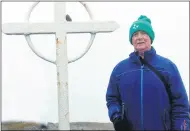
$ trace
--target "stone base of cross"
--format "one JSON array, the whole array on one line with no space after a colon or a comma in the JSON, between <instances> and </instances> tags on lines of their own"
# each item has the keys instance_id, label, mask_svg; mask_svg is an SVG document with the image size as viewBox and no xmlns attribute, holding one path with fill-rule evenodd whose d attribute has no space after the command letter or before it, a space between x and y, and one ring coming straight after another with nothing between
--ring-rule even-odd
<instances>
[{"instance_id":1,"label":"stone base of cross","mask_svg":"<svg viewBox=\"0 0 190 131\"><path fill-rule=\"evenodd\" d=\"M2 28L2 32L8 35L20 35L41 34L55 34L56 38L55 40L56 46L56 63L55 63L57 67L57 76L58 98L58 106L59 126L59 130L70 130L69 115L69 110L68 89L68 62L67 51L66 34L69 33L106 33L115 31L119 26L116 22L111 21L105 22L96 21L84 22L68 22L66 21L64 16L66 16L65 9L65 2L55 2L55 12L54 10L55 21L52 23L9 23L3 24Z\"/></svg>"}]
</instances>

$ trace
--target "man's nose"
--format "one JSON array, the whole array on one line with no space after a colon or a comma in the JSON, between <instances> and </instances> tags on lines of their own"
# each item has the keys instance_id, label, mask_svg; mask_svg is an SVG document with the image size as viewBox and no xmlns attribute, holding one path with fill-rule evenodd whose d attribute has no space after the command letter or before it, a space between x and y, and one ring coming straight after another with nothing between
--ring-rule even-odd
<instances>
[{"instance_id":1,"label":"man's nose","mask_svg":"<svg viewBox=\"0 0 190 131\"><path fill-rule=\"evenodd\" d=\"M142 39L143 37L143 35L139 33L137 35L137 39Z\"/></svg>"}]
</instances>

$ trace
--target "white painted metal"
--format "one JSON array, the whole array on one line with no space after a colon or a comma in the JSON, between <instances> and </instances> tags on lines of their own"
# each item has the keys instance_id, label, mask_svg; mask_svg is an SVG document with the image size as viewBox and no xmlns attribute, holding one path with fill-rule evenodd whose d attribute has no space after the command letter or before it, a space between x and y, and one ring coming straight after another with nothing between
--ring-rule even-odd
<instances>
[{"instance_id":1,"label":"white painted metal","mask_svg":"<svg viewBox=\"0 0 190 131\"><path fill-rule=\"evenodd\" d=\"M90 21L92 22L65 22L47 23L10 23L4 24L2 28L4 33L6 32L6 34L11 35L18 35L37 34L55 34L57 30L63 30L69 34L70 33L90 33L88 32L97 33L105 33L114 31L118 28L118 24L112 21L104 22L94 21Z\"/></svg>"},{"instance_id":2,"label":"white painted metal","mask_svg":"<svg viewBox=\"0 0 190 131\"><path fill-rule=\"evenodd\" d=\"M34 53L41 58L51 63L55 64L55 60L50 60L52 59L47 58L36 49L32 43L30 36L31 35L25 35L26 40L29 46ZM71 63L75 61L80 59L81 58L88 52L92 45L96 35L96 33L90 32L88 32L92 35L91 36L89 43L83 53L82 53L76 57L70 60L68 60L68 63ZM35 2L31 7L27 14L26 18L26 22L29 22L29 20L31 13L35 7L36 7L39 2ZM93 16L91 11L87 4L83 2L80 2L85 8L88 13L91 20L93 20Z\"/></svg>"},{"instance_id":3,"label":"white painted metal","mask_svg":"<svg viewBox=\"0 0 190 131\"><path fill-rule=\"evenodd\" d=\"M58 98L58 107L59 129L62 130L70 130L69 115L69 107L68 92L68 66L67 47L66 34L65 30L60 29L56 29L56 62L57 70L57 74ZM54 13L55 19L55 23L58 24L59 22L63 22L66 21L65 17L62 16L66 16L65 10L62 9L65 9L65 3L63 2L56 2L55 5L55 15Z\"/></svg>"},{"instance_id":4,"label":"white painted metal","mask_svg":"<svg viewBox=\"0 0 190 131\"><path fill-rule=\"evenodd\" d=\"M81 58L89 50L91 45L92 45L96 33L105 33L114 31L120 26L115 22L102 22L98 21L82 22L66 22L65 17L62 16L66 16L65 9L65 2L55 2L55 11L54 9L55 22L53 23L11 23L3 24L2 29L3 32L8 35L25 35L26 39L29 44L30 48L40 57L52 63L56 64L57 68L57 75L58 97L58 104L59 126L59 130L70 130L69 117L69 110L68 89L68 63L73 62ZM41 55L39 52L35 51L35 50L34 46L30 43L32 43L29 36L31 34L55 34L56 38L56 61L50 60ZM84 53L83 53L78 57L77 57L71 61L68 60L67 53L67 41L66 34L68 33L91 33L91 39ZM89 9L86 4L81 2L83 5L87 10L89 13L91 19L92 15ZM29 19L31 11L39 2L37 2L32 6L28 16L27 19Z\"/></svg>"},{"instance_id":5,"label":"white painted metal","mask_svg":"<svg viewBox=\"0 0 190 131\"><path fill-rule=\"evenodd\" d=\"M34 53L41 58L51 63L55 64L55 60L51 60L51 59L46 57L37 50L33 44L31 40L30 35L25 35L26 40L29 46ZM91 33L90 31L91 36L88 46L87 46L85 51L76 57L70 60L68 60L68 63L71 63L83 57L88 51L92 45L96 35L96 33ZM31 13L36 6L37 6L39 2L35 2L30 8L27 14L25 19L27 23L28 21L29 23L29 20ZM91 20L93 20L93 16L91 11L87 4L83 3L85 2L80 2L85 8L88 13Z\"/></svg>"}]
</instances>

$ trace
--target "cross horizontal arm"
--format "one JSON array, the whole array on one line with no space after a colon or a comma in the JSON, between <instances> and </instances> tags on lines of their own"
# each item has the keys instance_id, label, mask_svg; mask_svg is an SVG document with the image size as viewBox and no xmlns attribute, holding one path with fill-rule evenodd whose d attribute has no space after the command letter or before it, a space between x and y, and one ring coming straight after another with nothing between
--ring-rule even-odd
<instances>
[{"instance_id":1,"label":"cross horizontal arm","mask_svg":"<svg viewBox=\"0 0 190 131\"><path fill-rule=\"evenodd\" d=\"M3 24L2 28L2 32L8 35L18 35L37 34L54 34L58 31L63 31L67 33L95 33L112 32L119 28L119 25L115 22L110 21L106 22L94 21L90 21L92 22L70 22L52 23L11 23Z\"/></svg>"}]
</instances>

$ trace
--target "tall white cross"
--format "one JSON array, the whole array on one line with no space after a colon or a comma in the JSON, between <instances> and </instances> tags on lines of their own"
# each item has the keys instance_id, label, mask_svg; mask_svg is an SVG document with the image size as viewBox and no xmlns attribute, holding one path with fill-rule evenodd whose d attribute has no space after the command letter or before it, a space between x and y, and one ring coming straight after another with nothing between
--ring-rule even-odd
<instances>
[{"instance_id":1,"label":"tall white cross","mask_svg":"<svg viewBox=\"0 0 190 131\"><path fill-rule=\"evenodd\" d=\"M70 130L69 115L69 110L68 89L68 62L67 51L66 34L69 33L105 33L114 31L120 26L115 22L111 21L105 22L92 21L88 22L67 22L64 16L66 16L65 9L65 2L55 2L55 6L54 10L55 21L52 23L9 23L3 24L2 29L3 33L7 34L8 35L19 35L40 34L55 34L56 38L56 57L57 75L58 97L58 104L59 126L59 130Z\"/></svg>"}]
</instances>

